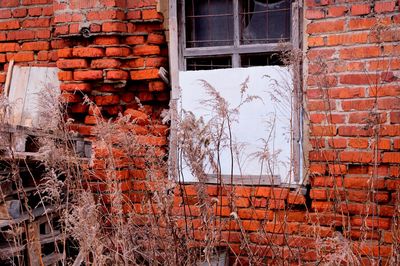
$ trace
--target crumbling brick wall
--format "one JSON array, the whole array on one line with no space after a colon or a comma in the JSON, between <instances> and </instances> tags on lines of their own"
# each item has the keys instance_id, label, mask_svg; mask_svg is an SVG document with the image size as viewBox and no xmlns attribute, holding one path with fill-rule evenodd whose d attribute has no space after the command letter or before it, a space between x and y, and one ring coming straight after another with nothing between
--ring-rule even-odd
<instances>
[{"instance_id":1,"label":"crumbling brick wall","mask_svg":"<svg viewBox=\"0 0 400 266\"><path fill-rule=\"evenodd\" d=\"M384 262L391 255L397 198L400 155L399 92L400 15L398 1L359 1L305 0L304 5L304 88L306 116L310 123L305 129L307 138L305 142L307 173L309 184L302 193L285 188L207 185L206 189L208 196L218 199L219 204L214 210L221 227L221 245L228 246L245 264L248 259L247 253L252 251L265 262L277 257L311 262L319 260L316 244L317 237L333 236L336 231L353 240L353 248L367 260L380 257ZM158 68L168 66L167 49L163 25L163 15L157 12L157 0L124 1L114 0L61 1L53 0L8 0L0 2L0 82L4 83L8 62L13 58L17 64L58 66L63 100L69 105L69 115L75 119L73 129L88 137L93 134L93 127L96 123L95 112L99 112L106 118L112 118L121 113L150 117L152 122L141 126L139 131L146 135L142 140L149 145L157 146L166 151L168 128L160 123L160 110L168 108L169 88L159 79ZM181 227L192 226L194 239L200 242L204 240L205 229L200 219L199 190L195 184L176 188L172 211ZM135 210L142 216L147 212L141 209L141 202L150 191L142 180L147 178L142 161L132 169L125 165L120 167L116 176L124 192L133 201L124 210L128 212ZM94 110L83 103L84 94L100 108ZM242 229L247 232L248 250L240 248L244 237ZM96 193L106 193L107 187L92 186ZM99 159L108 153L99 147L95 152ZM100 160L94 160L99 174L104 166ZM138 113L138 104L135 98L139 99L144 108ZM189 213L193 216L189 220L183 217Z\"/></svg>"}]
</instances>

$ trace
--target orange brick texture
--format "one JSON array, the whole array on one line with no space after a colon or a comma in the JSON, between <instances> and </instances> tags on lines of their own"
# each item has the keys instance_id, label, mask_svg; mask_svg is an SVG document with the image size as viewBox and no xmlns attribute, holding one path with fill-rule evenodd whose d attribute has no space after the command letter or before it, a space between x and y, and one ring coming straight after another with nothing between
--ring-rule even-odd
<instances>
[{"instance_id":1,"label":"orange brick texture","mask_svg":"<svg viewBox=\"0 0 400 266\"><path fill-rule=\"evenodd\" d=\"M309 136L306 140L306 170L309 180L305 195L286 188L208 185L205 189L209 197L217 200L219 205L213 209L219 228L220 246L228 246L245 266L248 262L248 253L258 256L263 264L271 264L277 256L298 265L298 261L315 264L321 258L317 253L316 235L323 237L333 236L336 230L353 240L352 248L364 257L366 265L374 258L384 265L392 250L395 208L400 181L400 58L400 12L399 1L304 0L304 29L305 33L304 92L306 101L304 105L310 124L306 129ZM59 68L60 89L74 123L71 128L88 137L93 136L96 123L95 113L107 118L115 118L119 113L128 114L137 119L137 127L126 129L137 134L137 142L156 148L160 157L167 154L168 127L160 124L160 112L168 106L170 92L158 75L158 68L168 66L167 43L162 25L163 15L157 12L157 0L95 0L85 1L21 0L0 1L0 84L4 84L9 60L14 59L17 64L55 66ZM123 206L123 212L144 215L153 211L145 208L141 203L151 192L143 158L136 158L133 165L125 160L128 155L116 146L113 153L117 160L118 169L114 176L115 182L131 203ZM180 228L190 227L194 242L203 243L206 237L201 225L199 199L201 195L200 188L194 184L174 188L172 212ZM94 165L96 175L87 184L108 204L110 188L98 182L106 173L104 159L109 151L96 147ZM84 104L85 95L99 107L93 109ZM144 107L140 112L136 97Z\"/></svg>"},{"instance_id":2,"label":"orange brick texture","mask_svg":"<svg viewBox=\"0 0 400 266\"><path fill-rule=\"evenodd\" d=\"M310 123L309 130L310 150L308 154L309 172L311 184L308 197L313 211L323 212L331 217L343 214L348 217L342 221L347 224L345 229L364 256L369 256L368 264L379 256L384 259L391 254L392 232L396 225L391 218L396 214L399 186L399 168L400 162L399 151L400 125L398 119L400 84L400 49L400 18L398 1L322 1L306 0L305 15L308 23L304 28L307 34L307 70L304 91L306 95L305 107L308 111ZM368 237L360 233L367 227ZM375 248L362 247L367 244Z\"/></svg>"}]
</instances>

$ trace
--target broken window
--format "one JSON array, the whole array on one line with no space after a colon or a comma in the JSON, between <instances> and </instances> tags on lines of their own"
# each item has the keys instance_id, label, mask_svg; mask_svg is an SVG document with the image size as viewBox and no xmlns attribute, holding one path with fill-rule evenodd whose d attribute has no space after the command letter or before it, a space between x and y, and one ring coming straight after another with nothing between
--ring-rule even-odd
<instances>
[{"instance_id":1,"label":"broken window","mask_svg":"<svg viewBox=\"0 0 400 266\"><path fill-rule=\"evenodd\" d=\"M288 49L299 47L299 33L297 23L299 14L297 3L289 0L209 0L205 1L183 0L178 2L177 6L171 5L170 15L176 14L177 31L171 30L171 44L170 48L171 70L176 62L180 72L173 73L172 80L173 93L179 101L176 112L190 111L196 116L202 116L207 123L216 110L207 110L205 102L208 96L204 87L204 81L216 89L231 107L238 105L242 97L240 87L247 80L247 93L262 97L261 101L256 100L244 106L242 112L235 118L237 123L232 126L232 136L241 147L239 153L244 161L232 160L232 150L224 146L220 151L220 169L214 171L211 165L203 165L206 169L207 180L211 183L218 181L217 175L223 178L225 183L233 182L239 184L292 184L301 182L300 163L300 139L299 112L295 108L295 92L293 69L289 66L284 66L281 57L282 46ZM179 161L185 183L198 181L185 162L186 158L175 155L172 146L171 153L172 160ZM263 150L267 154L263 163L253 156ZM177 44L174 48L174 37ZM172 140L175 133L171 132Z\"/></svg>"}]
</instances>

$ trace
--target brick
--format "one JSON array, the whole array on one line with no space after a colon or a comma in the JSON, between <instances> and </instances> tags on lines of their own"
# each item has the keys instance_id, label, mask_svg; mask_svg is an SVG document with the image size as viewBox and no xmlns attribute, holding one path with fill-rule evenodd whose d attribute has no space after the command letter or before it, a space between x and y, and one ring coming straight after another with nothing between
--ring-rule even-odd
<instances>
[{"instance_id":1,"label":"brick","mask_svg":"<svg viewBox=\"0 0 400 266\"><path fill-rule=\"evenodd\" d=\"M328 145L333 148L340 149L346 148L347 146L347 140L345 139L340 138L337 138L333 139L328 139Z\"/></svg>"},{"instance_id":2,"label":"brick","mask_svg":"<svg viewBox=\"0 0 400 266\"><path fill-rule=\"evenodd\" d=\"M58 79L61 81L72 81L73 79L73 72L71 71L59 71L58 74Z\"/></svg>"},{"instance_id":3,"label":"brick","mask_svg":"<svg viewBox=\"0 0 400 266\"><path fill-rule=\"evenodd\" d=\"M109 56L121 57L125 57L131 54L131 52L130 48L124 47L110 47L106 48L106 55Z\"/></svg>"},{"instance_id":4,"label":"brick","mask_svg":"<svg viewBox=\"0 0 400 266\"><path fill-rule=\"evenodd\" d=\"M328 90L328 94L331 99L344 99L361 98L365 97L365 90L362 86L362 88L338 88L330 89Z\"/></svg>"},{"instance_id":5,"label":"brick","mask_svg":"<svg viewBox=\"0 0 400 266\"><path fill-rule=\"evenodd\" d=\"M342 101L341 104L343 110L345 111L364 110L371 110L375 105L375 101L372 99L367 99L365 100L352 100Z\"/></svg>"},{"instance_id":6,"label":"brick","mask_svg":"<svg viewBox=\"0 0 400 266\"><path fill-rule=\"evenodd\" d=\"M96 60L92 60L91 64L91 68L103 69L110 68L118 68L121 64L119 60L113 59L94 59Z\"/></svg>"},{"instance_id":7,"label":"brick","mask_svg":"<svg viewBox=\"0 0 400 266\"><path fill-rule=\"evenodd\" d=\"M167 64L167 60L166 58L158 57L147 57L145 60L145 66L148 67L153 67L157 68L161 66L166 66Z\"/></svg>"},{"instance_id":8,"label":"brick","mask_svg":"<svg viewBox=\"0 0 400 266\"><path fill-rule=\"evenodd\" d=\"M94 39L94 44L99 45L112 45L119 44L119 38L116 36L99 36Z\"/></svg>"},{"instance_id":9,"label":"brick","mask_svg":"<svg viewBox=\"0 0 400 266\"><path fill-rule=\"evenodd\" d=\"M157 21L161 21L163 20L163 16L155 9L145 9L147 10L142 10L142 19L144 20Z\"/></svg>"},{"instance_id":10,"label":"brick","mask_svg":"<svg viewBox=\"0 0 400 266\"><path fill-rule=\"evenodd\" d=\"M375 2L374 10L378 13L380 13L393 12L395 9L396 3L395 1L391 1L389 2Z\"/></svg>"},{"instance_id":11,"label":"brick","mask_svg":"<svg viewBox=\"0 0 400 266\"><path fill-rule=\"evenodd\" d=\"M126 18L129 20L141 20L141 14L140 10L131 10L127 12Z\"/></svg>"},{"instance_id":12,"label":"brick","mask_svg":"<svg viewBox=\"0 0 400 266\"><path fill-rule=\"evenodd\" d=\"M323 9L307 9L305 13L306 20L307 19L311 19L309 20L316 19L321 19L325 17L325 13Z\"/></svg>"},{"instance_id":13,"label":"brick","mask_svg":"<svg viewBox=\"0 0 400 266\"><path fill-rule=\"evenodd\" d=\"M86 18L91 21L96 20L115 20L113 19L120 20L124 20L125 16L124 12L116 10L102 10L100 11L91 11L87 13Z\"/></svg>"},{"instance_id":14,"label":"brick","mask_svg":"<svg viewBox=\"0 0 400 266\"><path fill-rule=\"evenodd\" d=\"M310 135L313 136L335 136L337 132L337 130L335 126L320 126L312 125L310 128Z\"/></svg>"},{"instance_id":15,"label":"brick","mask_svg":"<svg viewBox=\"0 0 400 266\"><path fill-rule=\"evenodd\" d=\"M111 71L107 71L106 75L106 79L115 80L126 80L130 77L129 76L128 72L121 70L109 70Z\"/></svg>"},{"instance_id":16,"label":"brick","mask_svg":"<svg viewBox=\"0 0 400 266\"><path fill-rule=\"evenodd\" d=\"M59 58L71 58L72 56L72 49L70 48L66 48L62 49L59 49L57 52Z\"/></svg>"},{"instance_id":17,"label":"brick","mask_svg":"<svg viewBox=\"0 0 400 266\"><path fill-rule=\"evenodd\" d=\"M350 126L342 126L338 128L338 134L341 136L352 136L356 137L363 136L372 136L373 132L372 129L365 129L364 127Z\"/></svg>"},{"instance_id":18,"label":"brick","mask_svg":"<svg viewBox=\"0 0 400 266\"><path fill-rule=\"evenodd\" d=\"M88 64L86 60L84 59L63 59L57 61L57 67L61 69L70 69L83 68L87 68L88 66Z\"/></svg>"},{"instance_id":19,"label":"brick","mask_svg":"<svg viewBox=\"0 0 400 266\"><path fill-rule=\"evenodd\" d=\"M17 7L19 4L19 0L8 0L4 1L0 1L0 6L1 8L6 7Z\"/></svg>"},{"instance_id":20,"label":"brick","mask_svg":"<svg viewBox=\"0 0 400 266\"><path fill-rule=\"evenodd\" d=\"M349 142L349 146L353 148L360 149L364 149L368 148L369 144L369 143L368 139L364 139L359 138L355 139L350 139Z\"/></svg>"},{"instance_id":21,"label":"brick","mask_svg":"<svg viewBox=\"0 0 400 266\"><path fill-rule=\"evenodd\" d=\"M138 36L132 36L126 37L125 42L127 44L133 45L137 45L144 44L145 40L145 37L140 35Z\"/></svg>"},{"instance_id":22,"label":"brick","mask_svg":"<svg viewBox=\"0 0 400 266\"><path fill-rule=\"evenodd\" d=\"M343 59L356 59L365 58L378 57L381 53L381 51L379 47L373 46L369 46L371 47L365 47L349 48L340 50L340 58Z\"/></svg>"},{"instance_id":23,"label":"brick","mask_svg":"<svg viewBox=\"0 0 400 266\"><path fill-rule=\"evenodd\" d=\"M34 53L32 52L19 52L15 54L7 54L7 60L9 61L13 59L16 62L29 62L34 60Z\"/></svg>"},{"instance_id":24,"label":"brick","mask_svg":"<svg viewBox=\"0 0 400 266\"><path fill-rule=\"evenodd\" d=\"M149 45L138 45L133 48L133 54L136 55L156 55L160 54L160 50L159 46Z\"/></svg>"},{"instance_id":25,"label":"brick","mask_svg":"<svg viewBox=\"0 0 400 266\"><path fill-rule=\"evenodd\" d=\"M349 29L351 30L370 29L377 25L377 19L375 18L362 18L360 19L351 19L349 22Z\"/></svg>"},{"instance_id":26,"label":"brick","mask_svg":"<svg viewBox=\"0 0 400 266\"><path fill-rule=\"evenodd\" d=\"M163 34L151 33L150 33L147 38L147 43L150 44L158 44L158 45L166 43L165 36Z\"/></svg>"},{"instance_id":27,"label":"brick","mask_svg":"<svg viewBox=\"0 0 400 266\"><path fill-rule=\"evenodd\" d=\"M47 4L53 2L50 0L22 0L22 4L25 5L34 5L43 4Z\"/></svg>"},{"instance_id":28,"label":"brick","mask_svg":"<svg viewBox=\"0 0 400 266\"><path fill-rule=\"evenodd\" d=\"M117 22L107 22L102 24L102 31L107 32L126 32L127 30L127 25L125 23Z\"/></svg>"},{"instance_id":29,"label":"brick","mask_svg":"<svg viewBox=\"0 0 400 266\"><path fill-rule=\"evenodd\" d=\"M73 48L72 55L75 57L103 57L105 54L103 49L101 48L82 47L78 47L80 48Z\"/></svg>"},{"instance_id":30,"label":"brick","mask_svg":"<svg viewBox=\"0 0 400 266\"><path fill-rule=\"evenodd\" d=\"M31 30L21 30L17 31L12 31L8 32L7 36L7 40L11 41L16 40L23 40L34 39L35 37L35 31Z\"/></svg>"},{"instance_id":31,"label":"brick","mask_svg":"<svg viewBox=\"0 0 400 266\"><path fill-rule=\"evenodd\" d=\"M382 162L387 163L400 163L400 152L385 152L383 153Z\"/></svg>"},{"instance_id":32,"label":"brick","mask_svg":"<svg viewBox=\"0 0 400 266\"><path fill-rule=\"evenodd\" d=\"M28 11L29 16L33 17L37 17L42 15L42 8L40 7L31 7L33 8L29 8Z\"/></svg>"},{"instance_id":33,"label":"brick","mask_svg":"<svg viewBox=\"0 0 400 266\"><path fill-rule=\"evenodd\" d=\"M348 9L346 6L333 6L328 8L328 12L327 17L339 17L343 16Z\"/></svg>"},{"instance_id":34,"label":"brick","mask_svg":"<svg viewBox=\"0 0 400 266\"><path fill-rule=\"evenodd\" d=\"M341 34L329 35L327 38L327 44L328 46L345 45L361 43L367 43L370 35L371 34L363 32L359 33L353 32L349 34ZM366 50L362 52L368 52L370 51ZM357 49L361 50L364 48L359 48ZM339 51L342 52L343 50Z\"/></svg>"},{"instance_id":35,"label":"brick","mask_svg":"<svg viewBox=\"0 0 400 266\"><path fill-rule=\"evenodd\" d=\"M341 75L340 78L340 83L343 84L363 85L371 85L379 83L380 78L379 75L373 74L347 74L345 75Z\"/></svg>"},{"instance_id":36,"label":"brick","mask_svg":"<svg viewBox=\"0 0 400 266\"><path fill-rule=\"evenodd\" d=\"M148 115L143 112L129 108L124 111L124 115L127 116L128 116L138 124L141 125L145 125L149 123L149 120ZM194 196L197 196L197 192L195 192ZM186 193L188 193L188 191L186 188ZM193 190L192 193L193 195Z\"/></svg>"},{"instance_id":37,"label":"brick","mask_svg":"<svg viewBox=\"0 0 400 266\"><path fill-rule=\"evenodd\" d=\"M374 158L373 153L369 152L363 152L359 151L355 152L349 151L344 151L340 153L339 157L341 161L346 162L352 162L369 163L373 162Z\"/></svg>"},{"instance_id":38,"label":"brick","mask_svg":"<svg viewBox=\"0 0 400 266\"><path fill-rule=\"evenodd\" d=\"M337 155L335 151L310 151L309 154L309 159L312 161L325 161L323 162L330 161L334 161L337 157Z\"/></svg>"},{"instance_id":39,"label":"brick","mask_svg":"<svg viewBox=\"0 0 400 266\"><path fill-rule=\"evenodd\" d=\"M120 99L118 95L107 95L103 96L96 96L94 101L95 101L96 104L100 106L110 105L114 105L119 104L120 100Z\"/></svg>"},{"instance_id":40,"label":"brick","mask_svg":"<svg viewBox=\"0 0 400 266\"><path fill-rule=\"evenodd\" d=\"M308 37L308 45L311 47L324 46L325 44L325 38L321 37Z\"/></svg>"},{"instance_id":41,"label":"brick","mask_svg":"<svg viewBox=\"0 0 400 266\"><path fill-rule=\"evenodd\" d=\"M396 97L392 97L394 98L388 98L378 99L378 109L383 110L396 110L400 109L399 103L400 105L400 99Z\"/></svg>"},{"instance_id":42,"label":"brick","mask_svg":"<svg viewBox=\"0 0 400 266\"><path fill-rule=\"evenodd\" d=\"M74 104L70 106L70 112L72 113L79 114L83 114L87 113L88 107L88 105L80 103L76 103L78 104Z\"/></svg>"},{"instance_id":43,"label":"brick","mask_svg":"<svg viewBox=\"0 0 400 266\"><path fill-rule=\"evenodd\" d=\"M32 51L49 50L50 46L49 42L45 41L40 41L36 42L26 42L22 44L21 49L21 50Z\"/></svg>"},{"instance_id":44,"label":"brick","mask_svg":"<svg viewBox=\"0 0 400 266\"><path fill-rule=\"evenodd\" d=\"M74 71L74 80L94 80L103 79L103 71L101 70L88 70L86 71Z\"/></svg>"},{"instance_id":45,"label":"brick","mask_svg":"<svg viewBox=\"0 0 400 266\"><path fill-rule=\"evenodd\" d=\"M60 86L61 91L70 92L80 91L85 92L90 92L91 90L91 85L87 83L62 83Z\"/></svg>"},{"instance_id":46,"label":"brick","mask_svg":"<svg viewBox=\"0 0 400 266\"><path fill-rule=\"evenodd\" d=\"M165 83L160 81L154 81L149 83L149 91L152 92L158 92L166 90L167 87Z\"/></svg>"},{"instance_id":47,"label":"brick","mask_svg":"<svg viewBox=\"0 0 400 266\"><path fill-rule=\"evenodd\" d=\"M4 10L0 10L0 19L7 19L12 17L11 12L11 10L7 10L8 9Z\"/></svg>"},{"instance_id":48,"label":"brick","mask_svg":"<svg viewBox=\"0 0 400 266\"><path fill-rule=\"evenodd\" d=\"M143 70L131 71L130 74L132 80L142 80L151 79L155 79L159 78L158 69L147 69Z\"/></svg>"},{"instance_id":49,"label":"brick","mask_svg":"<svg viewBox=\"0 0 400 266\"><path fill-rule=\"evenodd\" d=\"M48 18L37 18L33 19L27 19L23 21L21 26L24 28L38 28L49 27L50 25L50 19Z\"/></svg>"},{"instance_id":50,"label":"brick","mask_svg":"<svg viewBox=\"0 0 400 266\"><path fill-rule=\"evenodd\" d=\"M0 30L7 30L18 29L20 28L20 24L18 20L10 20L6 21L0 21Z\"/></svg>"},{"instance_id":51,"label":"brick","mask_svg":"<svg viewBox=\"0 0 400 266\"><path fill-rule=\"evenodd\" d=\"M371 9L370 5L368 4L355 4L351 6L351 15L356 16L361 15L365 15L370 13Z\"/></svg>"},{"instance_id":52,"label":"brick","mask_svg":"<svg viewBox=\"0 0 400 266\"><path fill-rule=\"evenodd\" d=\"M0 43L0 52L9 52L18 51L20 48L20 46L16 43Z\"/></svg>"},{"instance_id":53,"label":"brick","mask_svg":"<svg viewBox=\"0 0 400 266\"><path fill-rule=\"evenodd\" d=\"M345 24L344 20L334 20L336 21L322 22L314 22L310 24L307 25L307 33L312 34L322 33L331 32L339 32L344 30L344 26Z\"/></svg>"}]
</instances>

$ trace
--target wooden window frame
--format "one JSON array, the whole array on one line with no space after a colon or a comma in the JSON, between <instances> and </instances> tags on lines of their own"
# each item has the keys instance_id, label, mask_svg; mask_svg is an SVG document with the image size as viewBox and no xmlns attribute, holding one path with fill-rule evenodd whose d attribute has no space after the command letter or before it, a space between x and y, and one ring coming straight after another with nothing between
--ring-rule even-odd
<instances>
[{"instance_id":1,"label":"wooden window frame","mask_svg":"<svg viewBox=\"0 0 400 266\"><path fill-rule=\"evenodd\" d=\"M214 46L206 47L186 48L186 41L185 0L177 0L177 2L171 1L174 2L169 5L174 4L177 11L178 23L178 38L179 60L179 70L186 70L186 58L191 58L207 56L232 55L232 68L241 67L240 55L244 54L269 53L281 52L283 44L287 49L291 49L300 47L299 38L299 1L291 1L291 16L290 39L288 42L278 43L254 44L240 44L240 35L239 0L233 0L233 16L234 26L233 45L229 46Z\"/></svg>"},{"instance_id":2,"label":"wooden window frame","mask_svg":"<svg viewBox=\"0 0 400 266\"><path fill-rule=\"evenodd\" d=\"M291 18L290 41L283 43L251 44L240 44L239 12L239 0L234 0L234 9L238 11L234 13L234 46L220 46L206 47L186 48L185 29L185 0L169 0L169 19L168 23L169 29L169 61L171 73L170 79L171 83L170 116L171 121L169 162L169 177L177 181L179 180L178 159L178 150L177 127L179 119L178 112L178 103L180 98L179 71L186 71L186 58L191 58L207 56L232 55L232 68L241 67L240 56L244 54L271 53L281 51L282 44L288 49L301 49L302 43L301 39L302 26L301 19L303 18L302 5L302 1L296 0L291 0ZM294 126L293 141L298 145L294 145L293 158L296 158L294 167L294 183L288 184L267 183L261 185L277 185L295 187L303 186L303 177L302 134L303 123L302 116L302 98L301 87L302 81L301 74L301 63L296 67L293 79L294 91L294 118L293 122Z\"/></svg>"}]
</instances>

